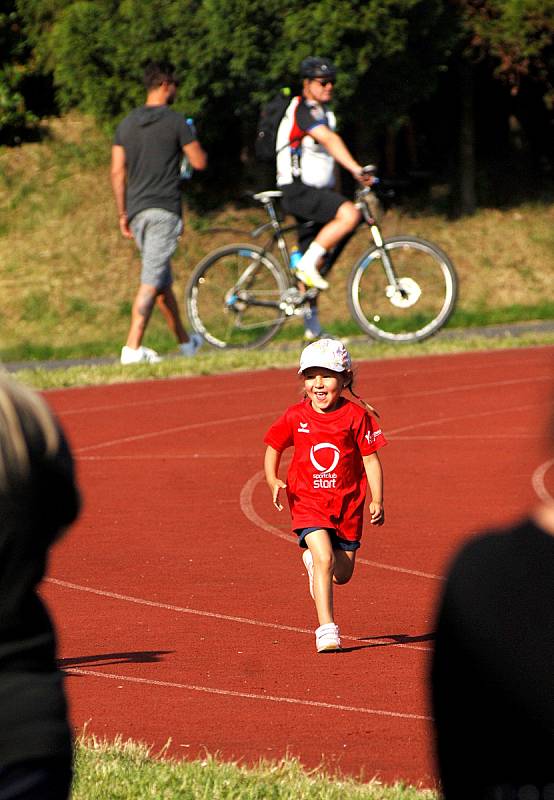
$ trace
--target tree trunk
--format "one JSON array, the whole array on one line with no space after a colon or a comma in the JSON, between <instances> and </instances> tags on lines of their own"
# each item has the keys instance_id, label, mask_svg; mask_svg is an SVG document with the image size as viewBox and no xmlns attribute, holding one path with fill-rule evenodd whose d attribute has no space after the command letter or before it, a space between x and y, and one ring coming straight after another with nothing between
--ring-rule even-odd
<instances>
[{"instance_id":1,"label":"tree trunk","mask_svg":"<svg viewBox=\"0 0 554 800\"><path fill-rule=\"evenodd\" d=\"M460 114L459 120L457 172L456 189L453 205L455 216L472 215L476 209L476 170L475 147L474 100L473 67L463 56L458 63Z\"/></svg>"}]
</instances>

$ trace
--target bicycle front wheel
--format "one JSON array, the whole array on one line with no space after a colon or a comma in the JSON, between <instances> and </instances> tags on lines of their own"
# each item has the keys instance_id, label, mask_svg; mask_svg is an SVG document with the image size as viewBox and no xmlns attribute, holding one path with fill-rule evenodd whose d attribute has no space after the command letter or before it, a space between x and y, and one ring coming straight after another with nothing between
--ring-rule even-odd
<instances>
[{"instance_id":1,"label":"bicycle front wheel","mask_svg":"<svg viewBox=\"0 0 554 800\"><path fill-rule=\"evenodd\" d=\"M419 238L398 236L385 240L382 248L374 247L367 251L354 266L348 281L348 302L351 314L362 330L375 339L400 343L421 341L433 335L444 325L454 310L457 294L457 276L453 265L445 253L435 245Z\"/></svg>"},{"instance_id":2,"label":"bicycle front wheel","mask_svg":"<svg viewBox=\"0 0 554 800\"><path fill-rule=\"evenodd\" d=\"M214 348L253 348L262 346L278 332L286 317L280 299L289 286L287 279L277 261L261 248L247 244L234 244L217 249L204 258L193 271L186 290L186 306L189 319L193 327Z\"/></svg>"}]
</instances>

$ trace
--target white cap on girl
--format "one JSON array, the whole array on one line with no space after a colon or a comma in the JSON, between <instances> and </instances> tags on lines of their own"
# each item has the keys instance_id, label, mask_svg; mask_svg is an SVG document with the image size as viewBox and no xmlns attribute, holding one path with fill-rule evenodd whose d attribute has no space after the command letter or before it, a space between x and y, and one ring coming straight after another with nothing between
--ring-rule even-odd
<instances>
[{"instance_id":1,"label":"white cap on girl","mask_svg":"<svg viewBox=\"0 0 554 800\"><path fill-rule=\"evenodd\" d=\"M324 338L316 341L305 347L301 354L300 363L299 374L308 368L317 367L322 367L337 372L341 372L351 369L351 359L347 350L341 341L332 339Z\"/></svg>"}]
</instances>

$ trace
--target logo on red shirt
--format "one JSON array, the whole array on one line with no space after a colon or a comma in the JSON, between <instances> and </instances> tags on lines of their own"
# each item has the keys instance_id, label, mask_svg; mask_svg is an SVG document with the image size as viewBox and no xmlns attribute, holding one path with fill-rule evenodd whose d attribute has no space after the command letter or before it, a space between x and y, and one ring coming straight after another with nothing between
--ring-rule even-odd
<instances>
[{"instance_id":1,"label":"logo on red shirt","mask_svg":"<svg viewBox=\"0 0 554 800\"><path fill-rule=\"evenodd\" d=\"M337 475L334 470L338 463L340 456L340 452L337 446L330 443L321 443L311 447L310 454L310 459L313 465L319 471L313 474L313 485L314 489L325 488L336 488L336 483ZM331 460L329 464L323 464L317 459L315 454L322 450L331 450ZM329 461L329 455L327 455L324 461Z\"/></svg>"}]
</instances>

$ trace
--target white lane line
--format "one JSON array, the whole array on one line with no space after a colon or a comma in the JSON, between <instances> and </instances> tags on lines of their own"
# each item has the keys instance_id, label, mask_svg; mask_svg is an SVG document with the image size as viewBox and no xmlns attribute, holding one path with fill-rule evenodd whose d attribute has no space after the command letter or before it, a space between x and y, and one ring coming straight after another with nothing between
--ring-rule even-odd
<instances>
[{"instance_id":1,"label":"white lane line","mask_svg":"<svg viewBox=\"0 0 554 800\"><path fill-rule=\"evenodd\" d=\"M336 711L342 711L421 721L431 721L432 717L423 715L368 708L281 696L268 695L215 688L191 684L186 684L114 674L71 667L63 671L68 674L96 677L124 682L143 684L165 688L179 689L217 695L284 704L306 706L313 708L321 708Z\"/></svg>"},{"instance_id":2,"label":"white lane line","mask_svg":"<svg viewBox=\"0 0 554 800\"><path fill-rule=\"evenodd\" d=\"M429 434L402 435L392 434L394 435L387 434L388 441L436 441L443 440L448 442L455 440L468 441L473 440L477 441L486 440L506 440L506 431L504 430L494 434ZM543 438L542 434L538 433L521 433L515 434L510 430L510 440L534 440Z\"/></svg>"},{"instance_id":3,"label":"white lane line","mask_svg":"<svg viewBox=\"0 0 554 800\"><path fill-rule=\"evenodd\" d=\"M312 629L303 628L275 623L265 622L259 620L184 607L145 599L114 592L81 585L47 576L46 581L54 585L69 589L88 593L103 597L171 611L243 624L283 631L313 635ZM428 652L432 649L388 639L371 639L370 644L365 644L366 639L341 634L341 639L347 640L369 648L375 645L391 646L420 651Z\"/></svg>"},{"instance_id":4,"label":"white lane line","mask_svg":"<svg viewBox=\"0 0 554 800\"><path fill-rule=\"evenodd\" d=\"M533 488L540 500L549 504L554 503L554 498L545 486L545 477L547 473L554 465L554 458L544 463L537 468L533 474L532 479L532 484Z\"/></svg>"},{"instance_id":5,"label":"white lane line","mask_svg":"<svg viewBox=\"0 0 554 800\"><path fill-rule=\"evenodd\" d=\"M263 419L268 417L272 418L280 412L271 410L254 414L215 420L197 422L119 438L81 447L75 448L74 453L79 454L93 450L111 447L132 442L143 441L162 436L198 429L205 429L221 425L232 425L237 423ZM532 408L539 407L543 404L530 404L526 405L520 405L508 408L496 408L492 410L448 417L425 420L387 431L388 436L392 437L400 433L410 432L417 428L464 420L484 417L502 413L516 412Z\"/></svg>"},{"instance_id":6,"label":"white lane line","mask_svg":"<svg viewBox=\"0 0 554 800\"><path fill-rule=\"evenodd\" d=\"M174 395L170 397L151 397L138 400L69 409L57 412L63 417L80 414L98 413L104 411L108 411L166 404L174 404L182 402L190 402L195 403L199 400L215 397L221 397L221 389L196 393L192 392ZM523 385L536 382L551 382L551 375L539 375L534 377L488 382L472 383L414 391L403 394L394 394L386 393L372 396L374 401L385 401L393 397L400 400L471 391L518 385ZM264 382L261 386L249 385L247 390L242 387L225 391L225 396L236 395L243 395L247 393L267 392L267 386ZM388 379L398 376L405 377L405 372L402 370L385 376ZM413 374L419 374L418 370Z\"/></svg>"},{"instance_id":7,"label":"white lane line","mask_svg":"<svg viewBox=\"0 0 554 800\"><path fill-rule=\"evenodd\" d=\"M173 460L200 460L229 459L236 460L237 456L236 452L226 453L222 452L214 453L138 453L125 455L105 454L101 455L85 455L79 456L79 461L135 461L140 459L168 461ZM462 434L458 435L444 434L387 435L388 441L402 441L406 442L425 441L449 441L456 440L467 441L496 440L500 439L504 441L506 437L505 431L500 431L496 434ZM510 436L511 440L531 440L542 439L543 435L539 432L535 433L525 433L515 434L511 432ZM247 456L253 459L260 461L255 455Z\"/></svg>"},{"instance_id":8,"label":"white lane line","mask_svg":"<svg viewBox=\"0 0 554 800\"><path fill-rule=\"evenodd\" d=\"M72 451L77 454L92 450L110 447L137 441L141 441L180 432L197 429L207 429L217 425L233 425L240 422L251 421L265 418L279 412L268 411L256 414L227 418L216 420L197 422L140 434L123 437L77 448Z\"/></svg>"},{"instance_id":9,"label":"white lane line","mask_svg":"<svg viewBox=\"0 0 554 800\"><path fill-rule=\"evenodd\" d=\"M469 419L476 419L509 413L518 413L524 410L534 409L546 405L546 399L544 402L521 405L521 404L510 407L495 407L494 409L466 414L459 414L454 416L444 417L435 417L431 419L409 424L389 431L385 431L386 435L391 436L401 433L411 431L418 428L435 425L441 425L445 423L458 422Z\"/></svg>"},{"instance_id":10,"label":"white lane line","mask_svg":"<svg viewBox=\"0 0 554 800\"><path fill-rule=\"evenodd\" d=\"M291 534L285 533L264 520L255 510L253 502L253 494L257 485L263 481L264 477L263 470L254 474L244 485L241 491L240 500L240 507L246 517L257 527L277 537L293 543L297 545L297 538ZM368 560L361 558L356 558L356 564L364 564L372 567L440 581L444 580L443 576L381 563Z\"/></svg>"},{"instance_id":11,"label":"white lane line","mask_svg":"<svg viewBox=\"0 0 554 800\"><path fill-rule=\"evenodd\" d=\"M166 404L175 404L187 402L195 403L199 400L211 398L221 398L222 393L222 389L195 393L193 392L188 392L167 397L151 397L138 400L68 409L57 412L62 416L95 413L104 411L108 411ZM253 386L249 385L246 391L244 387L240 387L230 390L225 388L224 393L226 397L233 395L244 395L251 392L267 392L267 385ZM223 376L212 376L220 378Z\"/></svg>"},{"instance_id":12,"label":"white lane line","mask_svg":"<svg viewBox=\"0 0 554 800\"><path fill-rule=\"evenodd\" d=\"M85 455L79 457L79 461L135 461L139 459L170 461L177 460L196 460L237 459L237 452L227 453L217 452L219 453L174 453L166 454L160 453L156 454L146 453L135 453L127 455L116 455L112 454L94 455ZM252 458L259 462L259 458L252 456Z\"/></svg>"}]
</instances>

